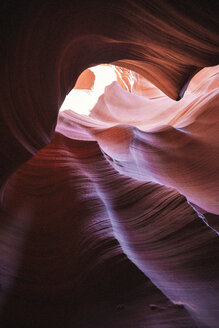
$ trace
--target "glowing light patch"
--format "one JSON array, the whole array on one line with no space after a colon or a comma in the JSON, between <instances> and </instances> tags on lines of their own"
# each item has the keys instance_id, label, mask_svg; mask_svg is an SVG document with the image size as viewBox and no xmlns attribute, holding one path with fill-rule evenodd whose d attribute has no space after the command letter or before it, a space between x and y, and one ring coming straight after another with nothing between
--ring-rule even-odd
<instances>
[{"instance_id":1,"label":"glowing light patch","mask_svg":"<svg viewBox=\"0 0 219 328\"><path fill-rule=\"evenodd\" d=\"M88 68L93 72L95 76L94 85L90 90L86 89L74 89L69 92L64 101L60 109L60 111L68 110L72 110L77 113L88 116L95 105L97 103L98 99L104 92L105 87L109 85L115 81L117 81L117 75L115 69L113 65L99 65L94 67Z\"/></svg>"}]
</instances>

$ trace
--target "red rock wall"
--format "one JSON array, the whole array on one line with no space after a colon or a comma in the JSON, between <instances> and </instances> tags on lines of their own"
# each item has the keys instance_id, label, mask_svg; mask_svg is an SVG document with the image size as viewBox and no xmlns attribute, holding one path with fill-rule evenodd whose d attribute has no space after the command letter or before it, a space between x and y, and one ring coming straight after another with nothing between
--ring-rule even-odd
<instances>
[{"instance_id":1,"label":"red rock wall","mask_svg":"<svg viewBox=\"0 0 219 328\"><path fill-rule=\"evenodd\" d=\"M217 11L214 2L182 1L89 1L79 2L73 1L15 2L2 3L1 37L2 49L0 101L0 179L1 183L0 224L0 322L3 327L93 327L97 328L122 327L218 327L218 278L219 274L217 221L219 196L218 183L218 66L200 71L204 67L218 65ZM66 95L74 86L78 77L85 68L102 63L113 63L138 72L132 92L123 89L115 82L106 88L89 117L85 117L68 110L57 114ZM84 88L91 88L93 76L83 82ZM200 70L190 83L183 99L177 102L183 95L189 80Z\"/></svg>"}]
</instances>

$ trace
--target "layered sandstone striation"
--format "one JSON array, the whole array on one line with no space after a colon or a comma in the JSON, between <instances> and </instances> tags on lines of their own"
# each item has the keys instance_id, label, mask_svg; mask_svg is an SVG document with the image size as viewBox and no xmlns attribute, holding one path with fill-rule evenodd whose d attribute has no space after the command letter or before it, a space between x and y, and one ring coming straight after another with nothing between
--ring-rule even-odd
<instances>
[{"instance_id":1,"label":"layered sandstone striation","mask_svg":"<svg viewBox=\"0 0 219 328\"><path fill-rule=\"evenodd\" d=\"M218 244L219 191L218 64L217 12L213 2L187 1L83 1L45 1L5 2L2 6L1 33L3 46L1 71L0 146L0 322L3 327L37 328L48 327L137 328L214 327L218 326L219 277ZM72 89L74 102L60 108L66 96ZM101 70L109 73L102 84L100 77Z\"/></svg>"}]
</instances>

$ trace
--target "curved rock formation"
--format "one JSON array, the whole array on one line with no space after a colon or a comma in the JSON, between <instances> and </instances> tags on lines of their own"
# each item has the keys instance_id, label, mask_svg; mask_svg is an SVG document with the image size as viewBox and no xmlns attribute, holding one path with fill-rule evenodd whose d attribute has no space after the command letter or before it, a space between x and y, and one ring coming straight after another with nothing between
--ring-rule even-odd
<instances>
[{"instance_id":1,"label":"curved rock formation","mask_svg":"<svg viewBox=\"0 0 219 328\"><path fill-rule=\"evenodd\" d=\"M213 2L187 1L91 1L46 1L42 3L36 1L6 2L2 5L2 20L1 24L3 51L1 70L0 149L0 227L0 322L3 327L87 327L97 328L144 327L218 327L218 300L219 296L218 225L219 206L218 97L218 60L217 13ZM70 108L59 109L67 93L75 86L79 95L89 98L95 89L97 77L95 69L84 70L92 66L105 63L104 68L112 71L114 81L104 88L86 115L78 114Z\"/></svg>"}]
</instances>

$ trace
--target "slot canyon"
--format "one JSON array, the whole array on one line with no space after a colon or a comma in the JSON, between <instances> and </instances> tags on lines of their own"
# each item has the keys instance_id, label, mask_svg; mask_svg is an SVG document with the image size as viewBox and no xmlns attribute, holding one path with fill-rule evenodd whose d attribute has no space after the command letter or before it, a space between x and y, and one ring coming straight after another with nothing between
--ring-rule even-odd
<instances>
[{"instance_id":1,"label":"slot canyon","mask_svg":"<svg viewBox=\"0 0 219 328\"><path fill-rule=\"evenodd\" d=\"M219 322L219 107L219 20L217 1L179 0L114 0L110 1L90 0L58 0L30 1L2 0L1 4L0 143L0 328L219 328Z\"/></svg>"}]
</instances>

